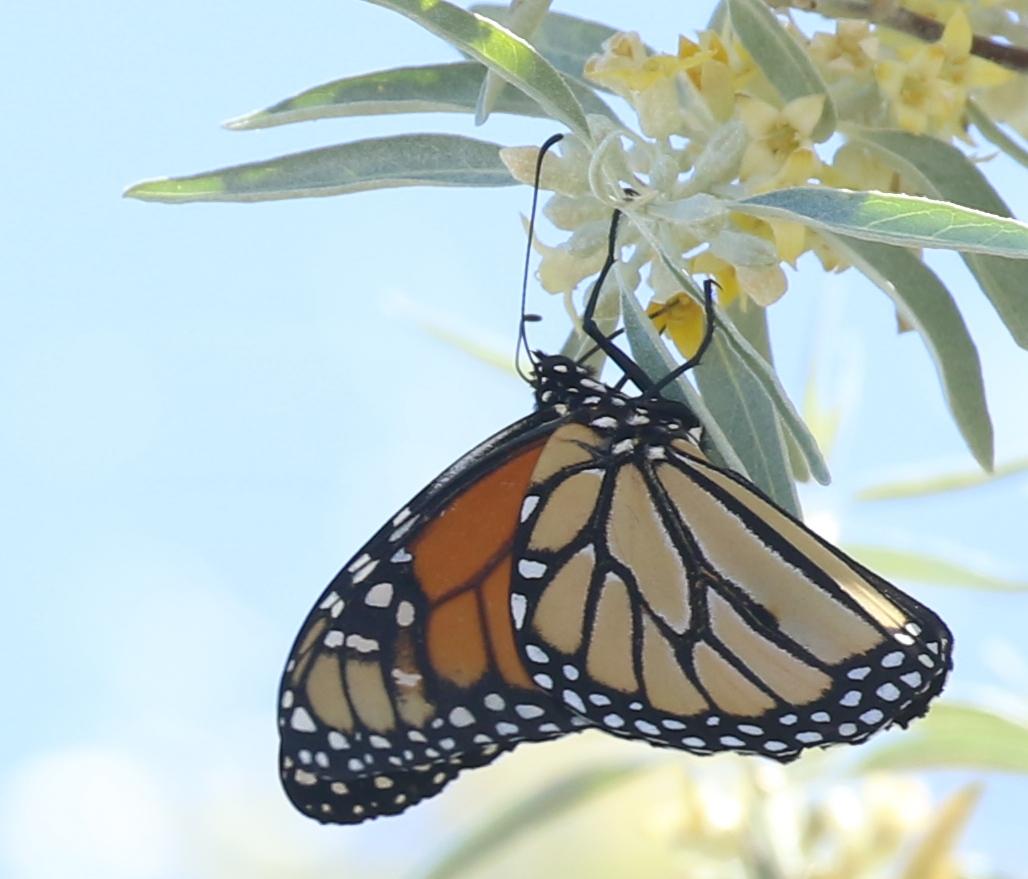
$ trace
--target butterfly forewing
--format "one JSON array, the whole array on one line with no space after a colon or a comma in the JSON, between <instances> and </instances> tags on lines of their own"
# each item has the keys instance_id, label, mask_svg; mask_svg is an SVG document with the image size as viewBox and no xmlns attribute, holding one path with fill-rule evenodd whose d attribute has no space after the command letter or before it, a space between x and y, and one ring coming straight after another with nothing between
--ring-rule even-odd
<instances>
[{"instance_id":1,"label":"butterfly forewing","mask_svg":"<svg viewBox=\"0 0 1028 879\"><path fill-rule=\"evenodd\" d=\"M538 460L526 496L515 555L516 571L511 597L517 641L534 682L574 712L610 732L701 753L729 750L790 760L808 746L861 741L882 727L921 715L941 687L950 665L951 635L932 612L823 541L767 499L752 484L710 463L675 413L609 390L574 409L569 420L557 429Z\"/></svg>"},{"instance_id":2,"label":"butterfly forewing","mask_svg":"<svg viewBox=\"0 0 1028 879\"><path fill-rule=\"evenodd\" d=\"M513 544L527 483L551 432L550 413L527 418L473 451L390 520L332 581L305 622L291 652L280 691L281 778L295 806L321 821L349 823L399 811L439 790L463 768L484 765L520 741L550 738L586 725L531 682L514 642L509 591Z\"/></svg>"}]
</instances>

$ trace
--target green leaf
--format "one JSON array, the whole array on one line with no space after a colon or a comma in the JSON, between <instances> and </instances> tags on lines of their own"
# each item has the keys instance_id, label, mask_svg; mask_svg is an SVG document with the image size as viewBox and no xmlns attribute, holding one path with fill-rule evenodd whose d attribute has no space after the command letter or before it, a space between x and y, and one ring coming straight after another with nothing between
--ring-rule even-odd
<instances>
[{"instance_id":1,"label":"green leaf","mask_svg":"<svg viewBox=\"0 0 1028 879\"><path fill-rule=\"evenodd\" d=\"M452 879L474 869L482 861L536 828L550 825L563 814L601 794L618 783L632 779L647 767L645 763L633 762L616 765L591 767L571 773L495 814L458 842L422 874L423 879Z\"/></svg>"},{"instance_id":2,"label":"green leaf","mask_svg":"<svg viewBox=\"0 0 1028 879\"><path fill-rule=\"evenodd\" d=\"M444 186L508 186L516 183L498 157L499 145L454 135L436 134L415 134L370 139L278 157L270 160L235 166L183 177L156 179L135 184L125 191L124 196L143 200L176 203L199 201L246 202L346 194L374 189L421 185Z\"/></svg>"},{"instance_id":3,"label":"green leaf","mask_svg":"<svg viewBox=\"0 0 1028 879\"><path fill-rule=\"evenodd\" d=\"M453 63L391 69L342 79L313 87L264 109L252 112L226 122L225 127L234 130L250 130L325 118L429 112L450 112L473 113L486 71L478 62L457 62ZM499 96L493 109L497 112L526 116L549 118L549 114L536 102L519 90L507 89ZM615 118L612 110L589 89L573 81L568 83L586 112L606 115Z\"/></svg>"},{"instance_id":4,"label":"green leaf","mask_svg":"<svg viewBox=\"0 0 1028 879\"><path fill-rule=\"evenodd\" d=\"M509 14L503 24L507 29L531 43L531 38L547 14L552 0L517 0L511 3ZM507 83L494 72L488 71L481 87L475 109L475 125L483 125L495 108L498 99L505 90Z\"/></svg>"},{"instance_id":5,"label":"green leaf","mask_svg":"<svg viewBox=\"0 0 1028 879\"><path fill-rule=\"evenodd\" d=\"M733 209L764 218L794 220L821 229L866 240L909 247L945 248L1028 259L1028 225L1019 221L946 202L916 196L810 187L797 187L774 191L731 202ZM1028 313L1028 297L1022 296L1022 305ZM1022 264L1020 270L1023 283L1027 267Z\"/></svg>"},{"instance_id":6,"label":"green leaf","mask_svg":"<svg viewBox=\"0 0 1028 879\"><path fill-rule=\"evenodd\" d=\"M962 705L944 703L936 704L925 718L914 722L904 734L871 751L857 766L862 771L934 768L953 768L1028 773L1028 726L984 709Z\"/></svg>"},{"instance_id":7,"label":"green leaf","mask_svg":"<svg viewBox=\"0 0 1028 879\"><path fill-rule=\"evenodd\" d=\"M967 100L968 117L984 138L1001 150L1024 167L1028 168L1028 150L1005 132L1001 126L985 112L972 97Z\"/></svg>"},{"instance_id":8,"label":"green leaf","mask_svg":"<svg viewBox=\"0 0 1028 879\"><path fill-rule=\"evenodd\" d=\"M826 85L806 52L783 26L778 18L763 0L727 0L727 7L734 30L747 50L785 103L809 95L823 95L825 99L824 110L812 134L816 142L827 140L835 130L836 118L834 106Z\"/></svg>"},{"instance_id":9,"label":"green leaf","mask_svg":"<svg viewBox=\"0 0 1028 879\"><path fill-rule=\"evenodd\" d=\"M604 42L620 31L607 25L556 12L549 12L530 41L543 56L561 72L579 79L583 77L584 66L589 57L600 52ZM471 11L487 16L502 24L506 20L509 10L506 6L490 4L476 4L471 7Z\"/></svg>"},{"instance_id":10,"label":"green leaf","mask_svg":"<svg viewBox=\"0 0 1028 879\"><path fill-rule=\"evenodd\" d=\"M770 333L767 318L767 310L758 306L746 297L740 297L725 308L727 314L739 332L774 373L775 369L770 340ZM785 429L785 438L790 467L795 482L808 482L812 475L806 461L806 457L790 430ZM807 418L805 413L802 422L806 428ZM815 443L815 448L819 449L819 443ZM814 434L810 431L812 439Z\"/></svg>"},{"instance_id":11,"label":"green leaf","mask_svg":"<svg viewBox=\"0 0 1028 879\"><path fill-rule=\"evenodd\" d=\"M732 441L733 446L745 464L750 479L776 503L797 518L802 517L782 432L773 406L764 387L730 345L727 333L714 332L711 343L694 371L704 401L713 416Z\"/></svg>"},{"instance_id":12,"label":"green leaf","mask_svg":"<svg viewBox=\"0 0 1028 879\"><path fill-rule=\"evenodd\" d=\"M654 330L652 324L633 293L623 289L621 298L625 330L634 359L652 380L658 381L677 365L674 359ZM728 468L748 478L748 471L732 444L694 387L683 376L664 389L662 395L683 404L694 413L703 426L704 449L715 463Z\"/></svg>"},{"instance_id":13,"label":"green leaf","mask_svg":"<svg viewBox=\"0 0 1028 879\"><path fill-rule=\"evenodd\" d=\"M856 498L861 501L877 501L903 499L930 496L991 484L999 480L1028 473L1028 457L1022 457L1001 465L995 466L991 473L984 473L979 470L964 472L937 474L919 478L894 481L863 489L856 494Z\"/></svg>"},{"instance_id":14,"label":"green leaf","mask_svg":"<svg viewBox=\"0 0 1028 879\"><path fill-rule=\"evenodd\" d=\"M830 483L829 471L814 437L786 394L774 369L768 362L741 333L730 316L716 306L715 311L718 322L714 337L720 334L726 337L727 350L748 370L764 389L765 396L770 400L777 414L780 424L802 454L808 470L820 484L826 485ZM703 296L695 281L680 268L666 251L655 239L647 235L653 247L660 252L663 262L686 293L698 303L703 304Z\"/></svg>"},{"instance_id":15,"label":"green leaf","mask_svg":"<svg viewBox=\"0 0 1028 879\"><path fill-rule=\"evenodd\" d=\"M587 143L591 142L588 125L582 108L560 74L527 42L489 19L466 11L444 0L366 0L404 15L482 63L532 98L556 120L562 122Z\"/></svg>"},{"instance_id":16,"label":"green leaf","mask_svg":"<svg viewBox=\"0 0 1028 879\"><path fill-rule=\"evenodd\" d=\"M1011 217L1009 209L976 165L954 147L935 138L899 131L867 129L847 126L846 132L850 137L871 147L889 164L928 195L999 217ZM1020 244L1013 253L984 247L980 253L963 253L962 257L1019 346L1028 348L1028 296L1026 292L1026 268L1024 264L1004 257L1024 258L1024 234L1010 233ZM976 250L956 243L957 250Z\"/></svg>"},{"instance_id":17,"label":"green leaf","mask_svg":"<svg viewBox=\"0 0 1028 879\"><path fill-rule=\"evenodd\" d=\"M1004 592L1019 592L1028 590L1028 581L1002 577L978 571L945 559L893 548L864 545L846 545L843 550L863 564L890 580L920 582L936 585Z\"/></svg>"},{"instance_id":18,"label":"green leaf","mask_svg":"<svg viewBox=\"0 0 1028 879\"><path fill-rule=\"evenodd\" d=\"M852 262L891 298L901 316L918 332L925 344L938 372L949 408L968 447L983 469L991 470L994 462L993 429L987 405L980 361L977 350L953 297L932 270L906 249L825 234L827 241Z\"/></svg>"}]
</instances>

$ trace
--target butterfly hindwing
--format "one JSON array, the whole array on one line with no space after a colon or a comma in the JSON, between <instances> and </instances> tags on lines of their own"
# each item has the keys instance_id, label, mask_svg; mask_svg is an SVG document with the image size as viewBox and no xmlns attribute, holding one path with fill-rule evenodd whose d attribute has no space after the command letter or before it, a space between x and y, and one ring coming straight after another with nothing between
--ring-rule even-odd
<instances>
[{"instance_id":1,"label":"butterfly hindwing","mask_svg":"<svg viewBox=\"0 0 1028 879\"><path fill-rule=\"evenodd\" d=\"M281 778L296 807L321 821L351 823L381 814L394 814L439 790L463 768L484 765L520 741L550 738L587 725L531 683L514 643L509 608L511 553L525 487L551 432L552 412L525 418L465 456L388 522L326 588L296 639L280 689Z\"/></svg>"},{"instance_id":2,"label":"butterfly hindwing","mask_svg":"<svg viewBox=\"0 0 1028 879\"><path fill-rule=\"evenodd\" d=\"M919 716L941 688L950 664L951 636L943 623L929 610L833 548L771 502L749 482L709 462L676 413L607 390L556 430L538 461L527 494L516 553L512 602L517 642L534 681L572 711L609 732L700 753L729 750L790 760L808 746L862 741L880 728Z\"/></svg>"}]
</instances>

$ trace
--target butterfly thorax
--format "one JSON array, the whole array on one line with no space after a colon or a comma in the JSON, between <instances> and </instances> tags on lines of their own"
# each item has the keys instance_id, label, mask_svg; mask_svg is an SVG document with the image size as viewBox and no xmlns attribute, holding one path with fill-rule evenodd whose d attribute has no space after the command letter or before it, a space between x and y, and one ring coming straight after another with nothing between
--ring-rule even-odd
<instances>
[{"instance_id":1,"label":"butterfly thorax","mask_svg":"<svg viewBox=\"0 0 1028 879\"><path fill-rule=\"evenodd\" d=\"M590 368L562 355L546 355L538 352L534 383L537 409L555 409L561 416L574 412L578 421L597 420L605 434L637 435L648 433L644 426L652 425L655 430L661 431L670 428L673 433L690 431L699 426L699 422L688 407L663 397L649 398L628 395L600 381Z\"/></svg>"}]
</instances>

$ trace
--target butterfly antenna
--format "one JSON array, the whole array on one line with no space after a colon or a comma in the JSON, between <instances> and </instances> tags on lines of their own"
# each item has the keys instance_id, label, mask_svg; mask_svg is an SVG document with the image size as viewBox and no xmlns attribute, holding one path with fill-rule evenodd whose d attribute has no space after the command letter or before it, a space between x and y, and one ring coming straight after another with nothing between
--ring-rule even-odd
<instances>
[{"instance_id":1,"label":"butterfly antenna","mask_svg":"<svg viewBox=\"0 0 1028 879\"><path fill-rule=\"evenodd\" d=\"M521 353L523 349L534 370L537 365L527 340L526 324L531 320L536 320L538 316L526 314L527 300L527 290L540 185L542 165L546 154L552 147L564 138L564 134L556 134L547 139L540 148L536 163L529 224L521 291L521 302L518 338L515 354L515 368L520 377L531 385L532 379L523 372L521 366Z\"/></svg>"}]
</instances>

